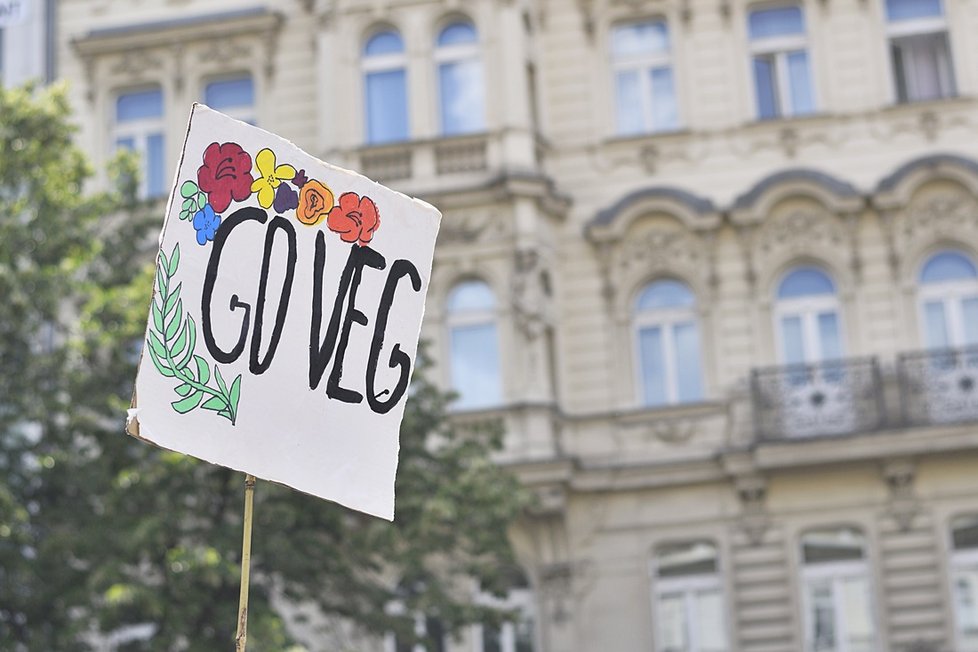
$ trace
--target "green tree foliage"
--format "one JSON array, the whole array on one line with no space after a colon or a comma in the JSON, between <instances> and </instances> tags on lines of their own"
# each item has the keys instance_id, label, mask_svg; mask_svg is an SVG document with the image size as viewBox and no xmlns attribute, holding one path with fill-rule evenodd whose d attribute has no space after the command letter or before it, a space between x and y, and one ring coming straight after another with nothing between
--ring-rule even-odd
<instances>
[{"instance_id":1,"label":"green tree foliage","mask_svg":"<svg viewBox=\"0 0 978 652\"><path fill-rule=\"evenodd\" d=\"M118 650L231 650L236 621L244 476L135 441L122 433L121 421L128 403L150 303L155 216L134 200L132 167L124 168L118 192L87 196L82 190L91 173L73 139L64 89L0 89L0 491L0 649L18 651L85 650L109 636ZM273 595L346 618L368 633L395 631L407 641L413 634L413 612L437 617L449 632L471 622L502 617L471 602L473 580L494 593L503 591L512 560L505 532L526 502L515 480L487 460L498 441L498 430L456 432L444 420L446 397L425 381L419 368L402 426L396 521L392 525L270 483L257 483L249 622L249 648L265 651L290 649L291 641ZM386 608L396 600L405 607L399 615Z\"/></svg>"}]
</instances>

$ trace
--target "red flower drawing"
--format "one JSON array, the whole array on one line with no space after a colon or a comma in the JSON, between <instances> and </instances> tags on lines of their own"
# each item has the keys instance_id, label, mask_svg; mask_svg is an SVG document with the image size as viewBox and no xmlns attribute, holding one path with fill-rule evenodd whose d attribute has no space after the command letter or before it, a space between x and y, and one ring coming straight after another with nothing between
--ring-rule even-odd
<instances>
[{"instance_id":1,"label":"red flower drawing","mask_svg":"<svg viewBox=\"0 0 978 652\"><path fill-rule=\"evenodd\" d=\"M361 198L355 193L348 192L341 195L339 199L339 205L332 208L327 217L327 225L330 230L340 234L341 240L352 243L357 241L362 247L370 242L380 223L377 207L373 200L365 196Z\"/></svg>"},{"instance_id":2,"label":"red flower drawing","mask_svg":"<svg viewBox=\"0 0 978 652\"><path fill-rule=\"evenodd\" d=\"M252 165L252 157L236 143L230 142L220 144L214 141L206 149L203 155L203 164L198 170L198 184L201 190L208 194L208 201L216 213L221 213L227 209L232 199L242 201L250 197L253 178L251 173Z\"/></svg>"}]
</instances>

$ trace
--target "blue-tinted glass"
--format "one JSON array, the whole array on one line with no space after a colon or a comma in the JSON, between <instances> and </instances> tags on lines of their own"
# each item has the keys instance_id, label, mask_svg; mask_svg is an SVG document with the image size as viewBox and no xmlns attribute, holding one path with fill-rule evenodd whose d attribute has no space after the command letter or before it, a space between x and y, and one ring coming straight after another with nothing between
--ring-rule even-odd
<instances>
[{"instance_id":1,"label":"blue-tinted glass","mask_svg":"<svg viewBox=\"0 0 978 652\"><path fill-rule=\"evenodd\" d=\"M116 102L116 121L121 122L153 118L159 118L163 116L163 98L161 89L154 89L120 95Z\"/></svg>"},{"instance_id":2,"label":"blue-tinted glass","mask_svg":"<svg viewBox=\"0 0 978 652\"><path fill-rule=\"evenodd\" d=\"M451 291L447 300L447 310L451 313L457 313L490 310L495 307L494 296L489 286L481 281L466 281L459 284Z\"/></svg>"},{"instance_id":3,"label":"blue-tinted glass","mask_svg":"<svg viewBox=\"0 0 978 652\"><path fill-rule=\"evenodd\" d=\"M116 148L125 150L129 151L133 151L135 147L135 143L133 137L124 137L116 140Z\"/></svg>"},{"instance_id":4,"label":"blue-tinted glass","mask_svg":"<svg viewBox=\"0 0 978 652\"><path fill-rule=\"evenodd\" d=\"M807 55L807 51L796 51L788 54L787 59L792 106L793 114L798 115L812 113L815 109Z\"/></svg>"},{"instance_id":5,"label":"blue-tinted glass","mask_svg":"<svg viewBox=\"0 0 978 652\"><path fill-rule=\"evenodd\" d=\"M822 360L833 360L842 358L843 354L842 349L837 316L834 312L830 313L822 313L817 316L817 320Z\"/></svg>"},{"instance_id":6,"label":"blue-tinted glass","mask_svg":"<svg viewBox=\"0 0 978 652\"><path fill-rule=\"evenodd\" d=\"M757 39L776 36L803 34L805 29L802 11L799 7L782 7L751 12L749 19L749 33L751 39Z\"/></svg>"},{"instance_id":7,"label":"blue-tinted glass","mask_svg":"<svg viewBox=\"0 0 978 652\"><path fill-rule=\"evenodd\" d=\"M963 344L968 346L978 344L978 298L970 298L962 300L961 308L963 323L963 330L964 340Z\"/></svg>"},{"instance_id":8,"label":"blue-tinted glass","mask_svg":"<svg viewBox=\"0 0 978 652\"><path fill-rule=\"evenodd\" d=\"M624 135L640 133L644 131L640 85L639 71L635 70L619 72L616 76L616 105L618 133Z\"/></svg>"},{"instance_id":9,"label":"blue-tinted glass","mask_svg":"<svg viewBox=\"0 0 978 652\"><path fill-rule=\"evenodd\" d=\"M759 119L771 119L779 116L779 109L776 95L775 68L771 59L763 56L754 57L754 68L756 99Z\"/></svg>"},{"instance_id":10,"label":"blue-tinted glass","mask_svg":"<svg viewBox=\"0 0 978 652\"><path fill-rule=\"evenodd\" d=\"M930 258L923 267L920 276L920 282L925 284L949 281L973 279L978 278L978 271L973 263L965 256L956 252L941 252Z\"/></svg>"},{"instance_id":11,"label":"blue-tinted glass","mask_svg":"<svg viewBox=\"0 0 978 652\"><path fill-rule=\"evenodd\" d=\"M919 18L939 16L943 14L942 8L940 0L886 0L887 20L894 21L905 20Z\"/></svg>"},{"instance_id":12,"label":"blue-tinted glass","mask_svg":"<svg viewBox=\"0 0 978 652\"><path fill-rule=\"evenodd\" d=\"M944 348L950 345L944 306L943 302L935 301L925 303L924 308L925 332L925 343L928 348Z\"/></svg>"},{"instance_id":13,"label":"blue-tinted glass","mask_svg":"<svg viewBox=\"0 0 978 652\"><path fill-rule=\"evenodd\" d=\"M783 343L784 362L787 364L800 363L805 361L805 354L802 330L801 317L793 316L781 318L781 328Z\"/></svg>"},{"instance_id":14,"label":"blue-tinted glass","mask_svg":"<svg viewBox=\"0 0 978 652\"><path fill-rule=\"evenodd\" d=\"M252 106L254 102L254 88L252 80L251 76L212 82L205 86L204 103L212 108L219 109L248 106Z\"/></svg>"},{"instance_id":15,"label":"blue-tinted glass","mask_svg":"<svg viewBox=\"0 0 978 652\"><path fill-rule=\"evenodd\" d=\"M497 405L501 402L501 389L499 365L499 357L495 326L491 323L477 325L453 327L451 331L451 371L453 387L460 395L454 406L461 408L470 408Z\"/></svg>"},{"instance_id":16,"label":"blue-tinted glass","mask_svg":"<svg viewBox=\"0 0 978 652\"><path fill-rule=\"evenodd\" d=\"M376 34L369 39L364 48L364 54L367 56L373 56L400 53L404 51L403 41L398 33L394 31L384 31Z\"/></svg>"},{"instance_id":17,"label":"blue-tinted glass","mask_svg":"<svg viewBox=\"0 0 978 652\"><path fill-rule=\"evenodd\" d=\"M665 364L663 352L662 333L660 327L642 328L639 333L639 341L641 372L643 391L643 401L645 405L651 406L664 405L668 400L666 387Z\"/></svg>"},{"instance_id":18,"label":"blue-tinted glass","mask_svg":"<svg viewBox=\"0 0 978 652\"><path fill-rule=\"evenodd\" d=\"M818 295L835 294L835 289L834 285L827 275L818 269L809 267L802 267L794 270L783 280L778 290L778 297L782 299Z\"/></svg>"},{"instance_id":19,"label":"blue-tinted glass","mask_svg":"<svg viewBox=\"0 0 978 652\"><path fill-rule=\"evenodd\" d=\"M612 31L612 53L616 58L625 56L669 52L669 38L667 26L664 22L642 22L616 26Z\"/></svg>"},{"instance_id":20,"label":"blue-tinted glass","mask_svg":"<svg viewBox=\"0 0 978 652\"><path fill-rule=\"evenodd\" d=\"M165 183L164 160L165 156L164 149L164 138L162 133L154 133L147 136L147 147L145 168L146 172L146 188L148 197L158 197L164 195L166 191Z\"/></svg>"},{"instance_id":21,"label":"blue-tinted glass","mask_svg":"<svg viewBox=\"0 0 978 652\"><path fill-rule=\"evenodd\" d=\"M700 349L696 324L691 322L677 324L673 330L675 345L677 384L679 402L689 402L701 400L703 396Z\"/></svg>"},{"instance_id":22,"label":"blue-tinted glass","mask_svg":"<svg viewBox=\"0 0 978 652\"><path fill-rule=\"evenodd\" d=\"M641 311L658 309L662 308L689 307L695 305L695 297L686 285L678 281L672 280L661 280L648 285L639 296L637 302L637 309Z\"/></svg>"},{"instance_id":23,"label":"blue-tinted glass","mask_svg":"<svg viewBox=\"0 0 978 652\"><path fill-rule=\"evenodd\" d=\"M485 129L484 108L485 104L483 79L481 62L476 59L471 59L440 64L439 71L442 133L447 135L476 132Z\"/></svg>"},{"instance_id":24,"label":"blue-tinted glass","mask_svg":"<svg viewBox=\"0 0 978 652\"><path fill-rule=\"evenodd\" d=\"M366 74L367 134L368 143L379 143L406 140L408 136L408 127L406 85L406 72L401 69Z\"/></svg>"},{"instance_id":25,"label":"blue-tinted glass","mask_svg":"<svg viewBox=\"0 0 978 652\"><path fill-rule=\"evenodd\" d=\"M476 43L478 39L474 26L469 23L461 22L451 24L442 30L438 36L437 43L438 47L462 44Z\"/></svg>"},{"instance_id":26,"label":"blue-tinted glass","mask_svg":"<svg viewBox=\"0 0 978 652\"><path fill-rule=\"evenodd\" d=\"M653 129L658 130L675 128L678 124L678 112L673 83L673 78L671 68L656 68L651 71Z\"/></svg>"}]
</instances>

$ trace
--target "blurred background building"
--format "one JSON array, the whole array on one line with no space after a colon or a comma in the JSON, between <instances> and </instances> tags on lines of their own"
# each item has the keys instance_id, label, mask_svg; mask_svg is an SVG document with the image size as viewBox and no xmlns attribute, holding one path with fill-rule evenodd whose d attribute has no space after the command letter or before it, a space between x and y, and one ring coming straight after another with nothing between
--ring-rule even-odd
<instances>
[{"instance_id":1,"label":"blurred background building","mask_svg":"<svg viewBox=\"0 0 978 652\"><path fill-rule=\"evenodd\" d=\"M463 641L445 640L444 649L480 652L852 652L978 650L978 67L978 4L972 0L292 0L263 4L247 0L0 0L0 70L8 84L32 75L70 79L83 144L100 168L118 147L141 152L145 198L167 194L192 101L199 101L282 135L315 154L428 200L444 211L424 328L441 385L459 392L453 417L463 424L502 418L508 443L501 457L540 498L513 537L529 583L513 593L526 617L499 630L478 627ZM375 649L407 650L390 637Z\"/></svg>"}]
</instances>

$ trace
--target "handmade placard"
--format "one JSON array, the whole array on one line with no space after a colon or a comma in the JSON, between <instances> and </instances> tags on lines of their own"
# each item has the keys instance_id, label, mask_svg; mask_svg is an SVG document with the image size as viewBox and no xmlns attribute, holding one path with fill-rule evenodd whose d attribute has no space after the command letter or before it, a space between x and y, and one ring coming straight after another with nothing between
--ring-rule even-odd
<instances>
[{"instance_id":1,"label":"handmade placard","mask_svg":"<svg viewBox=\"0 0 978 652\"><path fill-rule=\"evenodd\" d=\"M328 165L277 136L195 104L161 235L153 299L130 412L129 433L154 444L289 486L370 514L393 519L399 429L416 352L440 214L431 205L405 196L357 174Z\"/></svg>"}]
</instances>

